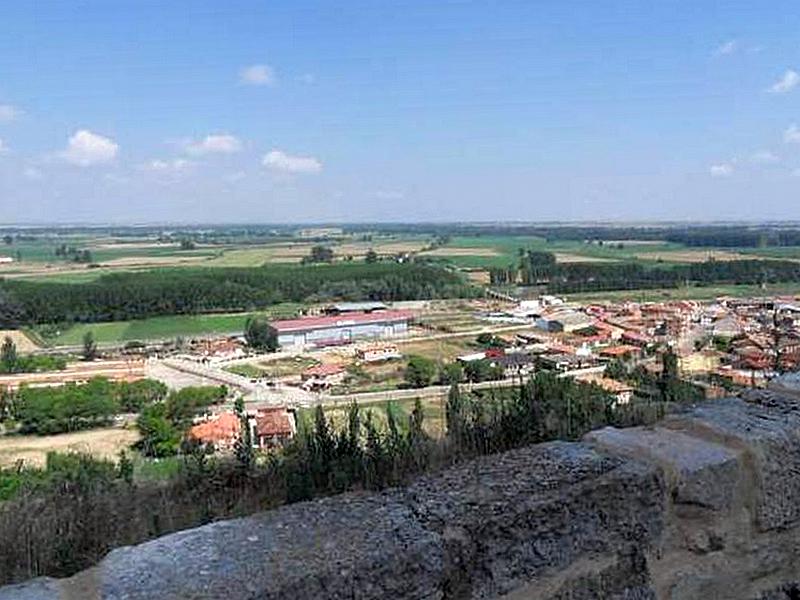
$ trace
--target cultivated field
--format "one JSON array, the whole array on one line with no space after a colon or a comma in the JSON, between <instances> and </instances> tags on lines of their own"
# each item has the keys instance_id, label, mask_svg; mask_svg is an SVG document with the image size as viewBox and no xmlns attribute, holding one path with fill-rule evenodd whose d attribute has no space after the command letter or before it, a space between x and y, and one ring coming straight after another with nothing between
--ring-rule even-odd
<instances>
[{"instance_id":1,"label":"cultivated field","mask_svg":"<svg viewBox=\"0 0 800 600\"><path fill-rule=\"evenodd\" d=\"M595 256L590 256L572 253L554 252L557 263L567 264L572 263L585 263L608 262L612 262L617 259Z\"/></svg>"},{"instance_id":2,"label":"cultivated field","mask_svg":"<svg viewBox=\"0 0 800 600\"><path fill-rule=\"evenodd\" d=\"M634 257L646 260L653 260L674 263L680 263L687 264L704 262L710 260L725 261L751 259L756 257L730 251L698 249L685 249L678 250L651 252L642 252L634 254Z\"/></svg>"}]
</instances>

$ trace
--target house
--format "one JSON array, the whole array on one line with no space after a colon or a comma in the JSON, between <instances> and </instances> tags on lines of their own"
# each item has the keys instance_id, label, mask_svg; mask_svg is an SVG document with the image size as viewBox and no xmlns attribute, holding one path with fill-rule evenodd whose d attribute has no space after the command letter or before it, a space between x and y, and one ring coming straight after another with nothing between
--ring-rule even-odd
<instances>
[{"instance_id":1,"label":"house","mask_svg":"<svg viewBox=\"0 0 800 600\"><path fill-rule=\"evenodd\" d=\"M366 362L377 362L394 359L401 358L402 354L396 344L370 344L372 345L363 346L356 349L356 357L360 360Z\"/></svg>"},{"instance_id":2,"label":"house","mask_svg":"<svg viewBox=\"0 0 800 600\"><path fill-rule=\"evenodd\" d=\"M223 452L232 450L240 434L241 426L240 419L234 414L230 412L224 412L217 415L204 417L203 421L193 426L189 429L188 436L191 439L201 443L213 446L215 450Z\"/></svg>"},{"instance_id":3,"label":"house","mask_svg":"<svg viewBox=\"0 0 800 600\"><path fill-rule=\"evenodd\" d=\"M0 264L10 264L14 262L14 260L12 257L4 256L0 256Z\"/></svg>"},{"instance_id":4,"label":"house","mask_svg":"<svg viewBox=\"0 0 800 600\"><path fill-rule=\"evenodd\" d=\"M345 377L346 371L343 366L336 364L321 364L307 368L301 373L302 387L309 390L313 389L317 390L321 389L325 389L343 382Z\"/></svg>"},{"instance_id":5,"label":"house","mask_svg":"<svg viewBox=\"0 0 800 600\"><path fill-rule=\"evenodd\" d=\"M194 353L207 360L224 360L228 359L239 358L245 355L245 351L242 344L235 339L214 339L212 340L207 339L200 340L192 344Z\"/></svg>"},{"instance_id":6,"label":"house","mask_svg":"<svg viewBox=\"0 0 800 600\"><path fill-rule=\"evenodd\" d=\"M535 357L529 354L521 352L514 352L501 355L490 359L492 366L502 367L505 378L521 377L529 374L534 371L535 363Z\"/></svg>"},{"instance_id":7,"label":"house","mask_svg":"<svg viewBox=\"0 0 800 600\"><path fill-rule=\"evenodd\" d=\"M612 346L601 349L599 353L601 357L611 359L623 359L640 356L641 354L641 347L630 345L619 345L617 346Z\"/></svg>"},{"instance_id":8,"label":"house","mask_svg":"<svg viewBox=\"0 0 800 600\"><path fill-rule=\"evenodd\" d=\"M258 410L256 416L251 421L253 445L263 449L273 448L282 446L293 438L296 433L296 421L294 413L284 407L271 407Z\"/></svg>"},{"instance_id":9,"label":"house","mask_svg":"<svg viewBox=\"0 0 800 600\"><path fill-rule=\"evenodd\" d=\"M319 347L346 344L361 339L373 339L395 337L407 334L413 313L406 310L377 310L370 312L355 312L339 315L318 316L284 320L277 320L270 323L271 330L277 337L279 345L300 347L310 345Z\"/></svg>"},{"instance_id":10,"label":"house","mask_svg":"<svg viewBox=\"0 0 800 600\"><path fill-rule=\"evenodd\" d=\"M621 335L621 340L625 343L641 347L645 347L650 345L654 341L650 337L642 333L635 331L626 331Z\"/></svg>"},{"instance_id":11,"label":"house","mask_svg":"<svg viewBox=\"0 0 800 600\"><path fill-rule=\"evenodd\" d=\"M579 368L584 365L584 359L573 354L555 353L547 353L539 355L539 361L543 368L563 372Z\"/></svg>"},{"instance_id":12,"label":"house","mask_svg":"<svg viewBox=\"0 0 800 600\"><path fill-rule=\"evenodd\" d=\"M584 313L573 311L559 311L537 319L536 324L537 328L553 333L567 333L590 328L594 323L594 319Z\"/></svg>"},{"instance_id":13,"label":"house","mask_svg":"<svg viewBox=\"0 0 800 600\"><path fill-rule=\"evenodd\" d=\"M714 337L733 338L743 335L744 331L742 326L735 317L730 316L726 316L714 322L712 326L712 334Z\"/></svg>"},{"instance_id":14,"label":"house","mask_svg":"<svg viewBox=\"0 0 800 600\"><path fill-rule=\"evenodd\" d=\"M621 405L628 404L631 400L635 390L631 385L611 378L592 374L591 375L575 378L579 381L596 385L613 396L616 405Z\"/></svg>"},{"instance_id":15,"label":"house","mask_svg":"<svg viewBox=\"0 0 800 600\"><path fill-rule=\"evenodd\" d=\"M483 360L487 357L486 352L477 352L472 354L461 355L457 357L457 361L463 364L476 361Z\"/></svg>"}]
</instances>

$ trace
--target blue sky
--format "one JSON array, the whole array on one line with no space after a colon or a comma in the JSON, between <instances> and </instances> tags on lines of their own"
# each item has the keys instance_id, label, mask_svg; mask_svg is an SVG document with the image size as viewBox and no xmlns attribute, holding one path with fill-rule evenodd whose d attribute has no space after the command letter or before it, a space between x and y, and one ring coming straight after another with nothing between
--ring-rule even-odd
<instances>
[{"instance_id":1,"label":"blue sky","mask_svg":"<svg viewBox=\"0 0 800 600\"><path fill-rule=\"evenodd\" d=\"M673 220L800 219L800 9L795 2L699 2L363 1L355 2L152 0L16 0L3 7L0 36L0 222L210 222L358 221L363 220Z\"/></svg>"}]
</instances>

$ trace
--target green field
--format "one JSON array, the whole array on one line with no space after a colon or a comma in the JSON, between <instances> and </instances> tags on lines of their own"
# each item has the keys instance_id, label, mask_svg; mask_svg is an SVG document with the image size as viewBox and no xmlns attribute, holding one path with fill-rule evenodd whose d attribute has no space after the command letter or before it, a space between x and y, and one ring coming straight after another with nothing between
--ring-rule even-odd
<instances>
[{"instance_id":1,"label":"green field","mask_svg":"<svg viewBox=\"0 0 800 600\"><path fill-rule=\"evenodd\" d=\"M588 243L581 241L548 241L544 238L532 236L457 236L437 252L440 257L457 266L467 268L481 268L504 267L517 262L520 249L553 252L586 257L588 262L594 259L654 262L641 255L645 254L674 251L685 249L682 245L670 243L644 244L632 242L617 244L607 244ZM496 256L479 256L480 251L489 249L496 252ZM476 256L463 255L463 249L476 248ZM459 255L447 256L447 248L460 249Z\"/></svg>"},{"instance_id":2,"label":"green field","mask_svg":"<svg viewBox=\"0 0 800 600\"><path fill-rule=\"evenodd\" d=\"M763 288L757 285L730 285L701 287L695 286L676 288L644 290L630 290L608 291L565 295L569 300L583 302L622 301L648 302L670 300L711 300L720 296L743 297L753 297L783 295L800 295L800 282L797 283L771 284Z\"/></svg>"},{"instance_id":3,"label":"green field","mask_svg":"<svg viewBox=\"0 0 800 600\"><path fill-rule=\"evenodd\" d=\"M138 320L83 324L76 324L61 332L57 336L45 340L51 346L73 346L80 345L86 332L91 331L98 343L117 343L129 341L143 341L207 335L242 333L246 319L251 315L260 314L277 317L294 316L301 305L290 303L273 306L267 311L256 313L246 313L168 316Z\"/></svg>"}]
</instances>

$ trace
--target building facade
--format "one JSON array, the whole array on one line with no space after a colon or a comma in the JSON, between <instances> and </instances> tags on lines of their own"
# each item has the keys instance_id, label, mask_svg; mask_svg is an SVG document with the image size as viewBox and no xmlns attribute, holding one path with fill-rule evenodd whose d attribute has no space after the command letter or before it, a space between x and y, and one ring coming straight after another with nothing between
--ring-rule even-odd
<instances>
[{"instance_id":1,"label":"building facade","mask_svg":"<svg viewBox=\"0 0 800 600\"><path fill-rule=\"evenodd\" d=\"M342 315L308 317L297 319L273 321L270 325L282 347L322 346L341 345L360 340L399 337L407 334L412 313L404 310L386 310L388 311L359 312Z\"/></svg>"}]
</instances>

